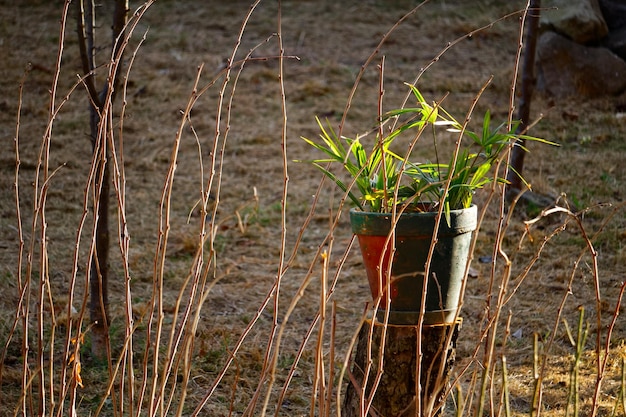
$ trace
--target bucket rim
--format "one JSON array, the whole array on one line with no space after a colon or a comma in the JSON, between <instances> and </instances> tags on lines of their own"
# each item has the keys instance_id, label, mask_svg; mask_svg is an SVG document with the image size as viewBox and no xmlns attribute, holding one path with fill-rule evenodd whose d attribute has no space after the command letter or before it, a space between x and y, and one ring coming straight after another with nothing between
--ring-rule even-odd
<instances>
[{"instance_id":1,"label":"bucket rim","mask_svg":"<svg viewBox=\"0 0 626 417\"><path fill-rule=\"evenodd\" d=\"M353 232L358 235L388 236L391 231L393 213L384 213L363 211L353 207L350 211L350 219ZM437 218L438 212L404 212L398 217L396 225L396 233L403 235L423 235L432 234ZM478 213L477 206L473 204L468 208L450 210L450 224L448 224L444 215L442 212L442 218L439 224L439 235L458 234L463 234L476 230Z\"/></svg>"}]
</instances>

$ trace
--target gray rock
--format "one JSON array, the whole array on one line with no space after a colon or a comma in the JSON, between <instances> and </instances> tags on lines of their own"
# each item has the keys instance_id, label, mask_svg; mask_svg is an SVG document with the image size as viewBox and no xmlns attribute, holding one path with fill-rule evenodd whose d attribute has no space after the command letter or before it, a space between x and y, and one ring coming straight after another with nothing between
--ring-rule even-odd
<instances>
[{"instance_id":1,"label":"gray rock","mask_svg":"<svg viewBox=\"0 0 626 417\"><path fill-rule=\"evenodd\" d=\"M609 35L603 40L602 44L611 50L623 59L626 59L626 1L622 0L600 0L599 4L605 20L609 29Z\"/></svg>"},{"instance_id":2,"label":"gray rock","mask_svg":"<svg viewBox=\"0 0 626 417\"><path fill-rule=\"evenodd\" d=\"M608 36L603 40L602 45L609 49L623 59L626 60L626 27L619 29L611 30Z\"/></svg>"},{"instance_id":3,"label":"gray rock","mask_svg":"<svg viewBox=\"0 0 626 417\"><path fill-rule=\"evenodd\" d=\"M618 30L626 27L626 1L622 0L599 0L599 6L605 21L607 24L609 31Z\"/></svg>"},{"instance_id":4,"label":"gray rock","mask_svg":"<svg viewBox=\"0 0 626 417\"><path fill-rule=\"evenodd\" d=\"M600 7L597 0L549 0L542 2L542 7L541 26L555 31L566 36L576 42L584 44L599 41L606 36L609 32L607 24L603 17ZM544 10L555 6L557 10Z\"/></svg>"},{"instance_id":5,"label":"gray rock","mask_svg":"<svg viewBox=\"0 0 626 417\"><path fill-rule=\"evenodd\" d=\"M554 32L546 32L540 36L537 47L537 90L558 98L563 98L575 95L586 97L596 97L604 95L614 95L626 90L626 63L608 49L603 47L589 47L578 44Z\"/></svg>"}]
</instances>

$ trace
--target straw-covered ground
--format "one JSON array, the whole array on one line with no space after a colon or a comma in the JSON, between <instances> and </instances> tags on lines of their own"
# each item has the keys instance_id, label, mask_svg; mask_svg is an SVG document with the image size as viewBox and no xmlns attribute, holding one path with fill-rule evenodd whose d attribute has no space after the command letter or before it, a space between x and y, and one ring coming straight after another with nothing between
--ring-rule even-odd
<instances>
[{"instance_id":1,"label":"straw-covered ground","mask_svg":"<svg viewBox=\"0 0 626 417\"><path fill-rule=\"evenodd\" d=\"M333 368L335 382L370 295L345 213L329 238L329 231L342 195L327 182L318 190L322 174L309 164L295 161L320 157L299 137L317 137L316 115L338 127L345 110L349 110L342 132L349 137L375 126L382 56L386 110L401 106L408 90L404 82L414 82L422 69L432 64L417 83L431 101L445 97L444 106L462 121L480 88L493 77L477 106L476 115L488 108L498 123L507 119L518 44L521 1L432 1L411 14L386 40L367 67L363 67L389 29L417 3L413 1L283 1L279 20L277 2L262 0L246 21L251 4L242 0L223 2L159 0L148 9L134 32L125 56L124 93L118 95L113 117L117 160L123 164L125 213L130 241L126 269L118 241L118 198L113 198L111 230L111 337L114 356L125 350L126 302L131 300L136 329L133 351L137 380L153 382L153 365L145 365L146 334L154 334L154 279L162 272L163 358L169 346L169 326L182 318L186 301L193 300L192 313L199 312L190 352L190 380L181 375L170 380L187 384L183 415L189 415L209 392L224 365L232 361L204 407L201 415L241 415L249 404L256 404L256 415L270 390L268 409L272 412L282 390L280 415L308 415L315 383L320 304L326 313L321 343L326 375ZM523 222L541 213L538 207L518 205L502 238L502 254L494 254L500 211L498 190L489 198L489 189L475 197L481 209L486 207L465 298L455 373L466 372L459 378L464 395L480 383L490 334L485 330L496 309L500 311L492 358L496 371L487 386L497 413L502 382L501 357L507 357L509 403L514 414L526 414L533 408L534 362L542 379L542 411L565 416L576 349L566 331L575 340L580 313L589 332L578 363L581 410L589 410L599 381L596 351L605 349L607 333L613 331L599 397L601 415L610 415L621 397L624 324L621 316L613 323L626 268L624 191L626 139L625 97L554 101L536 94L532 106L533 118L543 117L530 131L561 146L530 144L524 174L536 192L571 210L572 216L557 213L528 227ZM12 3L2 0L0 10L0 135L4 145L0 161L0 349L5 349L0 377L0 415L9 415L24 405L19 394L38 391L40 369L53 373L45 383L62 379L63 347L69 307L82 312L92 216L88 214L81 230L82 215L94 205L88 185L91 156L87 96L77 77L81 70L72 3L54 106L62 106L54 117L48 149L42 145L49 119L50 91L57 68L62 1L32 1ZM88 314L80 327L86 333L81 372L84 387L77 390L82 416L102 405L102 412L112 416L117 401L102 401L110 370L89 357ZM208 290L201 309L188 281L195 264L202 219L198 205L209 182L217 209L205 251L206 282L199 287ZM106 4L98 6L98 83L104 83L111 12ZM160 205L173 156L177 158L169 210ZM322 251L327 250L328 280L333 295L321 303ZM198 98L177 143L177 131L197 78ZM167 253L161 266L157 240L165 230L165 212L169 220ZM266 373L268 341L277 358L273 373ZM223 94L224 71L236 46L235 62ZM417 159L434 158L430 143L416 149ZM24 358L24 321L30 322L30 352ZM504 282L505 254L512 262L510 281ZM499 290L506 287L506 304L497 306ZM363 76L352 100L348 98L356 78ZM42 205L34 208L34 196L46 195ZM20 145L17 182L15 142ZM38 348L38 322L45 336ZM15 184L19 192L19 217L16 208ZM43 170L48 169L48 181L42 184ZM77 271L72 267L77 246ZM26 245L20 252L20 233ZM482 116L472 118L478 128ZM451 148L443 142L439 153ZM25 321L25 303L31 304Z\"/></svg>"}]
</instances>

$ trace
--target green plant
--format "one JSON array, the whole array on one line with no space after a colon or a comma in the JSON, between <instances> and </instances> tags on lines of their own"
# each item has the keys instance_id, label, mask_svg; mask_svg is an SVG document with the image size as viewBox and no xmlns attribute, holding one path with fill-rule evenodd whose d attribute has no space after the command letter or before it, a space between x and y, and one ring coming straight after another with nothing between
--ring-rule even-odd
<instances>
[{"instance_id":1,"label":"green plant","mask_svg":"<svg viewBox=\"0 0 626 417\"><path fill-rule=\"evenodd\" d=\"M347 194L350 200L362 211L389 212L399 203L405 211L433 211L442 203L447 218L450 210L470 207L475 191L494 181L507 182L504 178L489 176L491 169L510 146L519 146L518 139L523 139L551 143L543 139L517 133L518 121L507 126L506 122L492 129L490 111L483 116L482 132L478 133L468 130L438 103L429 104L415 85L408 85L417 102L417 107L395 109L385 114L381 119L374 147L368 154L362 142L366 134L355 138L339 137L329 124L326 128L318 118L321 143L302 137L308 144L325 153L328 157L310 161ZM431 131L437 158L435 162L416 163L409 159L413 146L427 129ZM458 135L459 144L448 162L440 162L437 144L437 131L441 128ZM346 184L330 170L327 163L341 163L352 178L360 193L360 198L352 192L352 184ZM405 155L400 155L390 149L400 136L412 138ZM393 127L385 131L384 125L393 121Z\"/></svg>"}]
</instances>

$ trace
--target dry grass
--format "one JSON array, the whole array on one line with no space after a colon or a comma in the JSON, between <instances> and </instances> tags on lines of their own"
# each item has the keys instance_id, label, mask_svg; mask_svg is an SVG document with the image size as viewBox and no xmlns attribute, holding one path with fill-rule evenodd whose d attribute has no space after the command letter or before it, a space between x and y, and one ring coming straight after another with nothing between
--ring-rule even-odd
<instances>
[{"instance_id":1,"label":"dry grass","mask_svg":"<svg viewBox=\"0 0 626 417\"><path fill-rule=\"evenodd\" d=\"M81 217L94 205L87 192L91 156L86 93L76 78L80 65L73 24L67 26L56 104L72 93L54 120L48 157L41 156L59 37L60 3L40 1L0 8L0 50L5 58L0 71L0 133L6 144L0 160L0 342L6 348L0 368L0 415L37 415L40 383L45 383L46 414L69 414L70 394L59 402L61 386L76 392L76 409L82 414L123 415L149 409L168 364L175 365L163 388L165 404L153 413L191 415L199 404L205 404L198 416L259 415L266 399L268 415L308 415L314 397L316 344L321 339L327 376L335 370L328 387L340 388L338 376L370 296L344 215L334 229L330 226L341 196L327 184L319 191L320 174L308 165L291 162L313 156L298 136L316 136L315 114L340 122L355 76L386 32L414 2L312 1L284 2L279 29L277 3L261 1L248 22L235 60L244 60L250 50L255 58L233 68L216 134L216 122L224 69L250 4L245 1L203 3L171 0L152 4L134 32L126 57L137 52L126 84L123 133L115 132L117 143L123 138L124 208L131 243L126 253L113 238L111 266L111 364L98 362L89 356L89 323L83 305L92 220L89 213L79 238ZM590 415L595 386L601 387L595 414L612 415L614 406L623 415L623 365L625 328L619 316L626 261L624 190L624 97L590 100L575 97L557 104L539 96L533 104L534 116L545 115L531 133L559 142L560 148L532 146L524 173L537 192L553 197L578 216L556 213L526 228L523 222L539 214L539 208L518 206L505 229L502 248L513 262L504 304L495 301L505 278L503 257L498 257L496 267L479 261L493 255L500 214L497 194L490 202L486 193L476 196L485 212L473 265L480 273L468 281L456 371L465 396L480 379L483 365L491 361L495 371L488 385L493 415L500 413L501 357L507 356L509 402L513 415L529 414L533 404L534 366L541 366L541 415L573 415L566 409L574 351L563 322L575 329L582 306L590 329L579 365L581 414ZM479 113L488 106L496 118L506 119L519 27L515 16L456 44L421 77L422 90L435 98L450 92L446 106L462 117L482 83L492 74L496 77L479 104ZM421 8L392 34L379 53L386 55L385 106L398 107L406 94L405 81L411 81L448 43L525 5L520 2L484 0L475 3L434 1ZM376 116L377 61L364 72L343 130L349 136L372 127ZM85 332L81 374L84 387L75 388L67 355L80 332ZM16 156L10 141L15 135L19 108L19 213L25 247L21 253L15 193ZM216 217L203 219L197 205L211 180ZM287 121L284 138L278 39L278 30L285 48L284 81ZM179 136L176 132L198 75L201 94ZM177 159L169 209L159 207L173 154ZM322 303L320 251L328 250L329 298ZM164 213L170 216L166 257L157 254ZM168 360L170 330L185 329L172 363ZM155 349L156 325L163 312L163 343ZM132 352L128 348L128 306L134 320ZM162 274L162 301L154 303L155 283ZM325 332L318 333L318 312L326 311ZM43 185L40 162L49 164L49 182ZM599 386L597 351L606 362ZM45 207L33 208L35 197L45 191ZM120 125L121 99L115 106L114 130ZM492 331L494 354L484 354ZM464 413L474 415L477 395ZM103 5L99 12L105 22L111 14ZM143 402L138 400L144 381L148 384ZM486 325L500 311L497 327ZM182 324L187 306L193 320ZM111 379L114 395L104 395ZM71 268L77 246L77 271ZM97 56L105 64L106 48ZM203 242L202 226L211 238ZM118 358L124 358L114 378ZM597 258L587 249L592 242ZM24 351L26 333L30 350Z\"/></svg>"}]
</instances>

